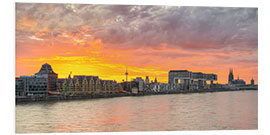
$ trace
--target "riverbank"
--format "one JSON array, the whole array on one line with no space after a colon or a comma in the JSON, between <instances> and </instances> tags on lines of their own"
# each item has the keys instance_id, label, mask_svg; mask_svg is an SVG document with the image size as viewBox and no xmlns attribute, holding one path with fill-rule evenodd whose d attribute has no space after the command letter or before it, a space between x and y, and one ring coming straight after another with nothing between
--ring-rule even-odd
<instances>
[{"instance_id":1,"label":"riverbank","mask_svg":"<svg viewBox=\"0 0 270 135\"><path fill-rule=\"evenodd\" d=\"M141 92L136 94L127 92L125 93L119 93L101 94L97 94L81 95L71 96L55 95L39 97L16 97L16 104L18 103L29 102L33 102L48 101L52 101L67 100L71 100L86 99L90 99L109 98L117 97L132 96L143 96L156 95L175 94L181 94L200 93L216 92L235 91L241 91L254 90L258 90L256 89L204 89L206 90L202 90L184 91L176 91L150 92Z\"/></svg>"}]
</instances>

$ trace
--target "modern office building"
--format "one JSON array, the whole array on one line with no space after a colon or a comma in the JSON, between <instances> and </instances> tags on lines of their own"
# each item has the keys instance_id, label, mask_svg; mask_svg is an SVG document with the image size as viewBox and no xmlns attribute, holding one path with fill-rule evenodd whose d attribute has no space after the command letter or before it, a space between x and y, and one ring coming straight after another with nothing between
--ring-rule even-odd
<instances>
[{"instance_id":1,"label":"modern office building","mask_svg":"<svg viewBox=\"0 0 270 135\"><path fill-rule=\"evenodd\" d=\"M51 65L50 65L46 63L45 64L44 63L39 71L39 72L32 76L21 76L18 78L16 78L16 96L32 96L36 95L41 96L45 96L49 94L51 92L57 92L57 84L58 76L52 69Z\"/></svg>"},{"instance_id":2,"label":"modern office building","mask_svg":"<svg viewBox=\"0 0 270 135\"><path fill-rule=\"evenodd\" d=\"M137 82L138 86L138 91L141 92L144 90L144 80L140 77L136 77L136 79L132 80L136 82Z\"/></svg>"},{"instance_id":3,"label":"modern office building","mask_svg":"<svg viewBox=\"0 0 270 135\"><path fill-rule=\"evenodd\" d=\"M35 76L20 76L20 78L16 78L16 96L36 96L36 95L40 96L44 96L48 95L48 78L47 78L43 76L33 75Z\"/></svg>"},{"instance_id":4,"label":"modern office building","mask_svg":"<svg viewBox=\"0 0 270 135\"><path fill-rule=\"evenodd\" d=\"M46 64L43 64L39 72L34 75L38 76L42 76L46 78L48 78L48 91L56 92L57 90L57 86L58 74L55 73L52 68L51 65L48 64L48 63L44 63Z\"/></svg>"},{"instance_id":5,"label":"modern office building","mask_svg":"<svg viewBox=\"0 0 270 135\"><path fill-rule=\"evenodd\" d=\"M168 81L170 85L176 85L180 84L183 90L184 89L190 89L190 87L198 89L199 88L203 88L208 83L205 81L210 81L212 85L214 80L215 82L217 79L217 75L215 74L208 74L200 72L193 72L186 70L170 70L168 76Z\"/></svg>"}]
</instances>

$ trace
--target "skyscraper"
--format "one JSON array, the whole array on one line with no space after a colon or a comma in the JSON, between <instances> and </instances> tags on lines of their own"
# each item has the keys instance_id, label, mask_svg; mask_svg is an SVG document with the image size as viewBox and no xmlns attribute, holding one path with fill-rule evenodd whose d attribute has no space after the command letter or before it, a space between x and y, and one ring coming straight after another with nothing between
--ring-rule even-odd
<instances>
[{"instance_id":1,"label":"skyscraper","mask_svg":"<svg viewBox=\"0 0 270 135\"><path fill-rule=\"evenodd\" d=\"M149 84L149 78L150 77L146 76L145 81L146 84Z\"/></svg>"},{"instance_id":2,"label":"skyscraper","mask_svg":"<svg viewBox=\"0 0 270 135\"><path fill-rule=\"evenodd\" d=\"M231 84L234 79L233 73L233 69L231 67L228 79L228 84Z\"/></svg>"}]
</instances>

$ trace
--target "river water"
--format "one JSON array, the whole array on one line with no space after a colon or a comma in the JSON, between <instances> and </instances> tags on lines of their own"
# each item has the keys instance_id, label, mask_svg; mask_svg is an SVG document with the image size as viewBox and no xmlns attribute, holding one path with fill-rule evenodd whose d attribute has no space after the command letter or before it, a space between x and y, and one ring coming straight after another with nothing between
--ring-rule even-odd
<instances>
[{"instance_id":1,"label":"river water","mask_svg":"<svg viewBox=\"0 0 270 135\"><path fill-rule=\"evenodd\" d=\"M153 95L151 96L129 97L121 97L102 99L91 99L67 101L21 103L16 105L15 122L16 133L37 133L60 132L100 132L135 131L171 131L194 130L216 130L239 129L258 129L258 91L234 91L232 92L198 93L188 94Z\"/></svg>"}]
</instances>

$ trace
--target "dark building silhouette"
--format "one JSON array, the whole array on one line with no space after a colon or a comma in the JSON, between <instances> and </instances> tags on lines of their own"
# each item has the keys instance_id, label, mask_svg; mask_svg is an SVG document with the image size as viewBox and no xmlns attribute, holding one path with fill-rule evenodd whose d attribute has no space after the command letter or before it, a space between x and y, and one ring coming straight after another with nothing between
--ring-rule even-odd
<instances>
[{"instance_id":1,"label":"dark building silhouette","mask_svg":"<svg viewBox=\"0 0 270 135\"><path fill-rule=\"evenodd\" d=\"M233 79L234 81L233 69L231 67L228 79L228 84L232 84Z\"/></svg>"},{"instance_id":2,"label":"dark building silhouette","mask_svg":"<svg viewBox=\"0 0 270 135\"><path fill-rule=\"evenodd\" d=\"M251 81L251 85L254 85L254 79L252 77Z\"/></svg>"},{"instance_id":3,"label":"dark building silhouette","mask_svg":"<svg viewBox=\"0 0 270 135\"><path fill-rule=\"evenodd\" d=\"M239 79L239 75L237 79L234 79L233 70L234 69L230 69L228 80L228 84L231 85L244 85L247 83L243 80L241 79Z\"/></svg>"},{"instance_id":4,"label":"dark building silhouette","mask_svg":"<svg viewBox=\"0 0 270 135\"><path fill-rule=\"evenodd\" d=\"M146 76L145 81L146 84L149 84L149 78L150 77Z\"/></svg>"},{"instance_id":5,"label":"dark building silhouette","mask_svg":"<svg viewBox=\"0 0 270 135\"><path fill-rule=\"evenodd\" d=\"M243 80L238 78L240 77L238 76L239 77L235 80L232 80L231 84L236 85L245 85L247 83Z\"/></svg>"}]
</instances>

